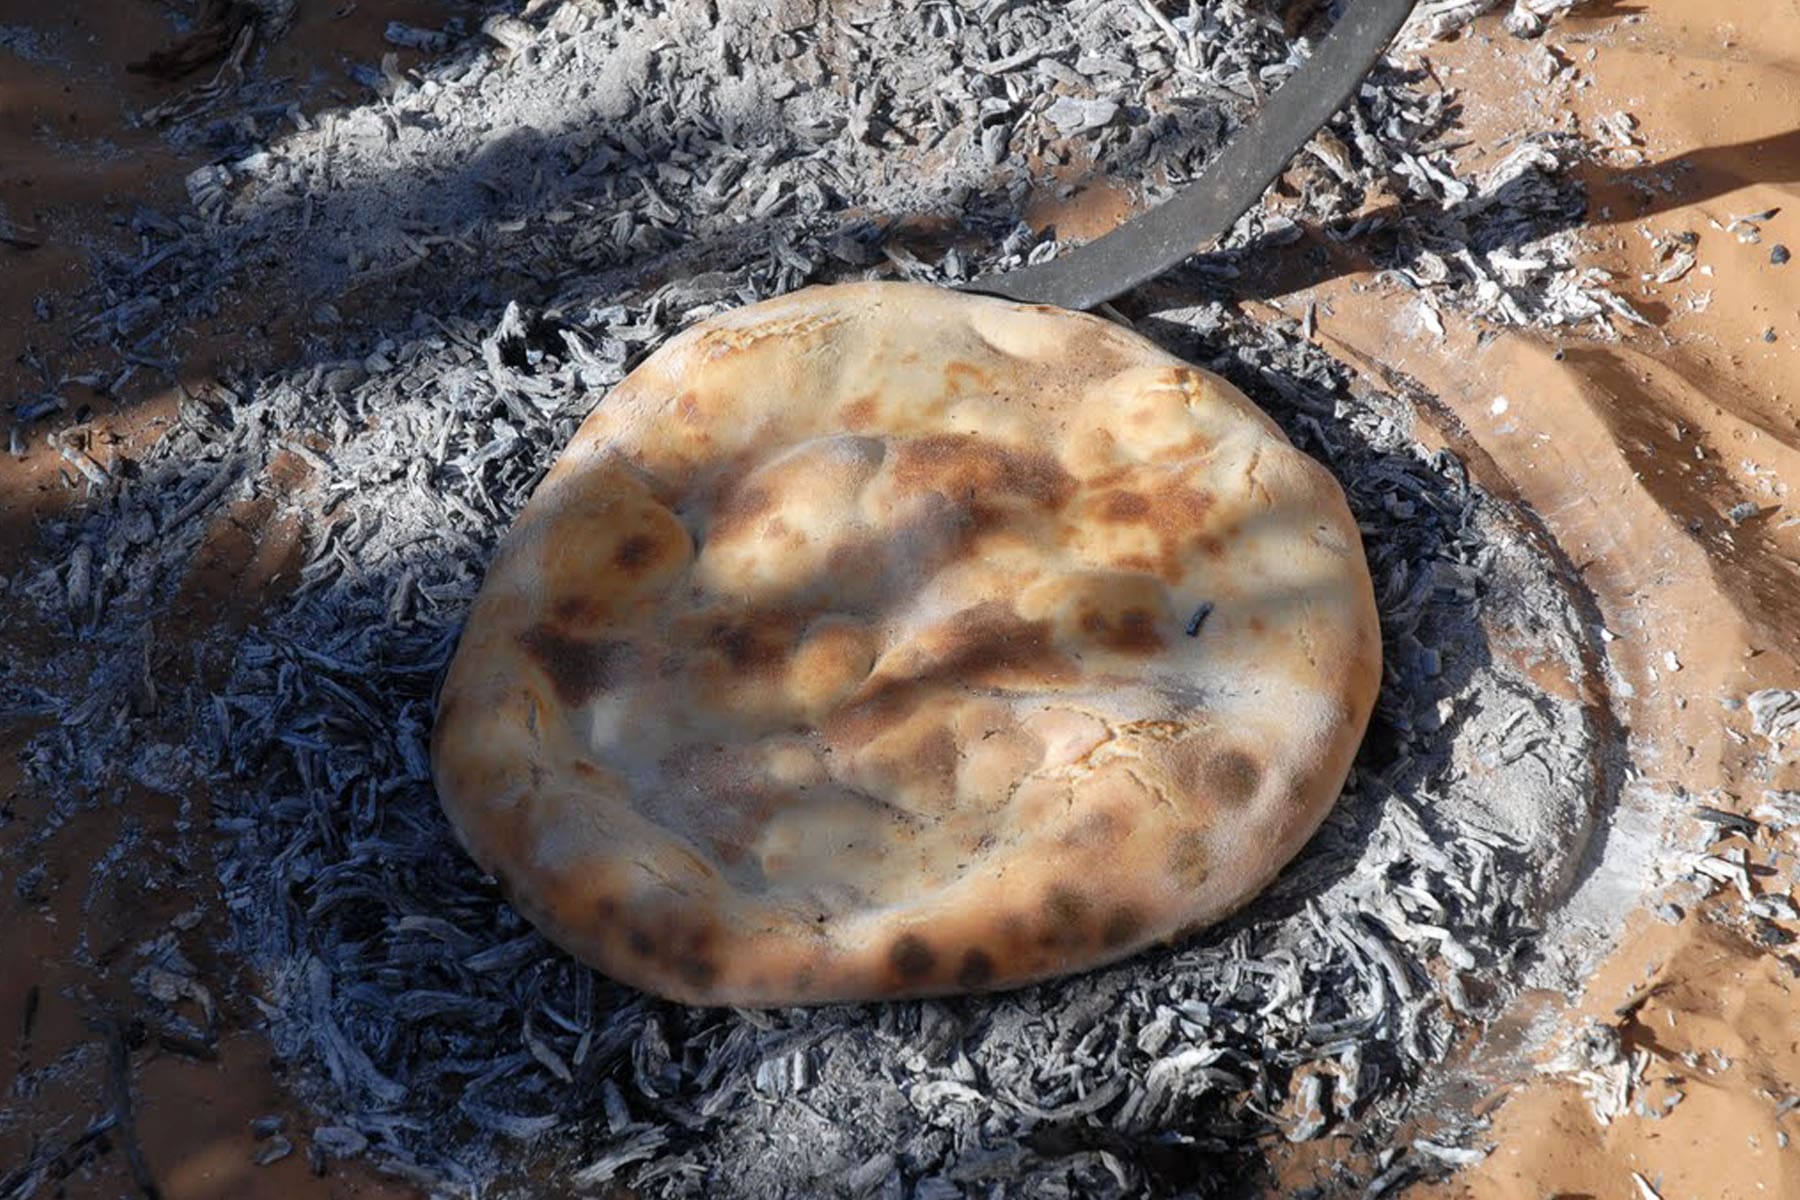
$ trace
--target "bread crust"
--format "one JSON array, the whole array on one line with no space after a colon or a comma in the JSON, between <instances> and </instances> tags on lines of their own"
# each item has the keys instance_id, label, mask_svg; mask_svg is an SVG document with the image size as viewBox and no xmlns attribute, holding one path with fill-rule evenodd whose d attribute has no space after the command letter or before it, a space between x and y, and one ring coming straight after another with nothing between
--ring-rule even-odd
<instances>
[{"instance_id":1,"label":"bread crust","mask_svg":"<svg viewBox=\"0 0 1800 1200\"><path fill-rule=\"evenodd\" d=\"M905 283L817 287L701 322L654 353L591 414L529 501L491 565L442 689L431 755L440 798L465 847L528 919L577 957L634 986L688 1003L768 1006L1000 989L1096 966L1210 924L1252 898L1290 860L1331 808L1365 728L1380 681L1380 630L1358 531L1338 484L1231 385L1098 318Z\"/></svg>"}]
</instances>

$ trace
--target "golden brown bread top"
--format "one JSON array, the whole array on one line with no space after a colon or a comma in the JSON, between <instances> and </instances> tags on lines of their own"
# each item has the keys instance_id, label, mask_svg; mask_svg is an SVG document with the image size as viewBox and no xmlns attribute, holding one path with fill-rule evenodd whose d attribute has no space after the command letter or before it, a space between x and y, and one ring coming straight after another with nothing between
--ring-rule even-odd
<instances>
[{"instance_id":1,"label":"golden brown bread top","mask_svg":"<svg viewBox=\"0 0 1800 1200\"><path fill-rule=\"evenodd\" d=\"M1358 531L1336 483L1233 387L1096 318L905 284L862 284L810 289L700 323L651 356L589 417L521 514L493 562L444 685L431 753L440 797L466 847L549 937L613 977L694 1003L789 1004L1006 987L1107 962L1217 919L1257 893L1315 830L1341 786L1379 686L1380 636Z\"/></svg>"}]
</instances>

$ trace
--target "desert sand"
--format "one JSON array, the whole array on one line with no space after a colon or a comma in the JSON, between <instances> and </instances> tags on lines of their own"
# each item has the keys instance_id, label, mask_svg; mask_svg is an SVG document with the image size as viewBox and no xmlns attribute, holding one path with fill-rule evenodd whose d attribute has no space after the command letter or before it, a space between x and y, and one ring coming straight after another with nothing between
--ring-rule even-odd
<instances>
[{"instance_id":1,"label":"desert sand","mask_svg":"<svg viewBox=\"0 0 1800 1200\"><path fill-rule=\"evenodd\" d=\"M1768 792L1800 787L1795 765L1778 763L1729 702L1761 687L1794 687L1800 640L1800 529L1789 490L1800 473L1800 285L1776 248L1800 239L1800 8L1782 4L1729 15L1705 3L1653 3L1622 26L1616 16L1576 15L1562 28L1568 44L1593 84L1578 94L1494 95L1491 110L1475 105L1474 127L1505 128L1510 104L1565 105L1578 122L1624 110L1638 120L1643 165L1593 175L1594 263L1624 278L1653 325L1610 347L1502 336L1477 349L1472 331L1450 334L1450 354L1407 345L1401 367L1438 391L1516 494L1542 513L1575 558L1605 614L1619 671L1635 688L1627 721L1646 787L1730 812L1750 814ZM1425 1194L1436 1196L1754 1197L1800 1194L1792 1097L1800 1094L1800 962L1786 949L1793 923L1744 921L1741 898L1726 891L1691 906L1675 924L1638 911L1616 952L1558 1018L1564 1031L1590 1019L1612 1029L1644 1066L1627 1110L1603 1126L1577 1084L1553 1073L1501 1085L1489 1159ZM1798 844L1765 828L1715 844L1743 850L1758 894L1791 895ZM1657 240L1694 234L1695 270L1661 284ZM1493 53L1473 40L1445 50L1441 62L1479 73ZM1637 188L1631 176L1654 164L1684 164L1671 190ZM1734 217L1776 211L1756 241L1728 230ZM1727 514L1745 502L1770 515L1736 526ZM1512 429L1491 411L1498 393L1514 400Z\"/></svg>"}]
</instances>

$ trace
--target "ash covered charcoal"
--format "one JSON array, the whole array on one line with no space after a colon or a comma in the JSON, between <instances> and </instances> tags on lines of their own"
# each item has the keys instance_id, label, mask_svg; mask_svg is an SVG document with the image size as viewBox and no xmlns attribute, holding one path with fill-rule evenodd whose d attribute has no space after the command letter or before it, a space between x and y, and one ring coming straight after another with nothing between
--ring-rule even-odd
<instances>
[{"instance_id":1,"label":"ash covered charcoal","mask_svg":"<svg viewBox=\"0 0 1800 1200\"><path fill-rule=\"evenodd\" d=\"M1319 13L1293 37L1262 6L1203 6L1172 16L1141 0L1089 0L1069 5L987 3L976 8L790 1L767 9L745 4L604 7L572 2L506 25L516 50L468 39L412 72L381 77L379 102L250 124L257 135L194 173L193 214L139 219L147 252L107 263L88 325L97 342L169 330L171 318L215 311L223 294L275 279L309 298L302 312L345 299L402 327L419 311L508 293L540 307L577 278L603 293L655 279L750 269L779 291L820 278L833 253L803 252L860 220L955 220L971 276L1035 249L1002 242L1032 194L1106 181L1156 203L1195 174L1261 98L1296 69L1327 26ZM1313 145L1297 202L1246 217L1219 264L1314 226L1370 248L1406 280L1491 321L1595 326L1634 317L1603 279L1573 265L1585 196L1570 172L1584 149L1566 135L1532 134L1494 170L1465 179L1451 158L1453 103L1418 70L1389 59ZM1351 218L1373 192L1401 196L1400 210Z\"/></svg>"}]
</instances>

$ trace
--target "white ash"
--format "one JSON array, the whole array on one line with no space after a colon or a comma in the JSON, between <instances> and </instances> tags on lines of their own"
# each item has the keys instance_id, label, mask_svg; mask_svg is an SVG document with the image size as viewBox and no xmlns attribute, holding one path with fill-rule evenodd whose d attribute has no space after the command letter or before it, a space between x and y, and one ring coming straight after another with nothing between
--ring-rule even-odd
<instances>
[{"instance_id":1,"label":"white ash","mask_svg":"<svg viewBox=\"0 0 1800 1200\"><path fill-rule=\"evenodd\" d=\"M1479 17L1500 6L1502 0L1422 0L1401 33L1402 44L1417 46L1449 38L1466 28ZM1534 38L1543 34L1551 23L1565 15L1582 0L1514 0L1503 21L1504 28L1516 38Z\"/></svg>"},{"instance_id":2,"label":"white ash","mask_svg":"<svg viewBox=\"0 0 1800 1200\"><path fill-rule=\"evenodd\" d=\"M552 6L540 26L509 17L507 45L464 41L419 72L368 71L372 102L311 115L258 84L235 116L176 126L221 148L188 182L196 215L133 217L146 252L109 269L86 324L94 340L129 344L136 357L165 360L176 318L208 315L230 294L280 284L326 342L339 334L327 310L348 295L369 315L394 323L488 270L497 294L580 273L729 265L753 252L780 256L791 285L838 270L844 245L824 235L905 216L950 216L977 245L1024 255L1033 245L1011 236L1029 193L1070 191L1076 179L1114 181L1157 203L1199 170L1257 101L1299 66L1321 29L1291 40L1263 6L1211 3L1169 19L1139 0L1089 0L1058 6L989 0L973 12L956 6L787 0L774 6L728 1L663 6L573 2ZM1302 181L1300 196L1249 215L1213 262L1223 273L1315 225L1336 239L1361 241L1404 282L1501 324L1592 324L1632 319L1601 276L1573 265L1585 194L1569 170L1587 148L1568 135L1530 134L1499 169L1464 180L1450 157L1455 94L1428 85L1423 71L1388 60L1314 144L1327 167ZM1376 186L1402 199L1400 209L1353 217ZM800 239L828 252L797 253Z\"/></svg>"},{"instance_id":3,"label":"white ash","mask_svg":"<svg viewBox=\"0 0 1800 1200\"><path fill-rule=\"evenodd\" d=\"M1768 741L1773 759L1778 762L1785 761L1789 739L1800 741L1800 690L1769 688L1750 693L1745 699L1745 705L1751 713L1753 730Z\"/></svg>"},{"instance_id":4,"label":"white ash","mask_svg":"<svg viewBox=\"0 0 1800 1200\"><path fill-rule=\"evenodd\" d=\"M688 320L815 281L882 273L953 279L1057 249L1018 222L1031 159L1145 179L1152 200L1192 174L1299 55L1264 8L1220 3L1169 17L1139 3L754 5L711 5L563 4L453 49L415 77L377 71L378 102L316 117L269 109L192 185L202 216L135 216L144 253L110 266L88 330L119 345L128 371L169 356L179 324L274 285L314 322L309 363L283 372L245 371L181 403L177 427L132 471L107 476L87 517L45 530L55 564L19 574L9 589L66 634L66 646L42 676L0 670L0 705L54 721L30 746L25 767L67 813L121 796L127 763L161 790L211 793L236 957L264 981L268 1032L318 1116L308 1157L363 1155L386 1171L446 1193L500 1195L622 1182L651 1196L857 1195L1232 1193L1251 1186L1265 1138L1351 1133L1374 1158L1380 1188L1458 1160L1389 1144L1403 1118L1448 1120L1437 1147L1468 1124L1419 1100L1449 1049L1505 1004L1515 975L1580 971L1582 947L1540 947L1536 931L1578 873L1590 819L1613 801L1605 714L1545 696L1513 662L1559 662L1603 696L1585 644L1590 621L1543 539L1470 486L1456 459L1417 450L1400 400L1361 392L1289 322L1257 327L1221 303L1241 265L1315 221L1376 246L1426 294L1507 320L1549 322L1594 301L1550 244L1581 217L1568 143L1550 140L1484 179L1460 181L1436 146L1454 133L1442 97L1389 65L1329 133L1298 207L1252 214L1221 252L1120 304L1149 336L1239 382L1345 482L1368 541L1389 652L1372 736L1336 812L1297 864L1249 912L1190 946L1004 997L770 1013L688 1010L632 994L555 953L460 855L427 782L430 695L496 540L580 418L628 369ZM298 585L246 636L200 648L232 664L222 689L158 679L157 630L206 529L234 501L271 493L268 464L285 451L314 469L290 508L307 533ZM173 1036L206 1037L176 957L142 976ZM1411 200L1379 225L1342 226L1376 178ZM890 225L891 217L952 215L962 236L951 248ZM180 886L172 863L146 887Z\"/></svg>"}]
</instances>

